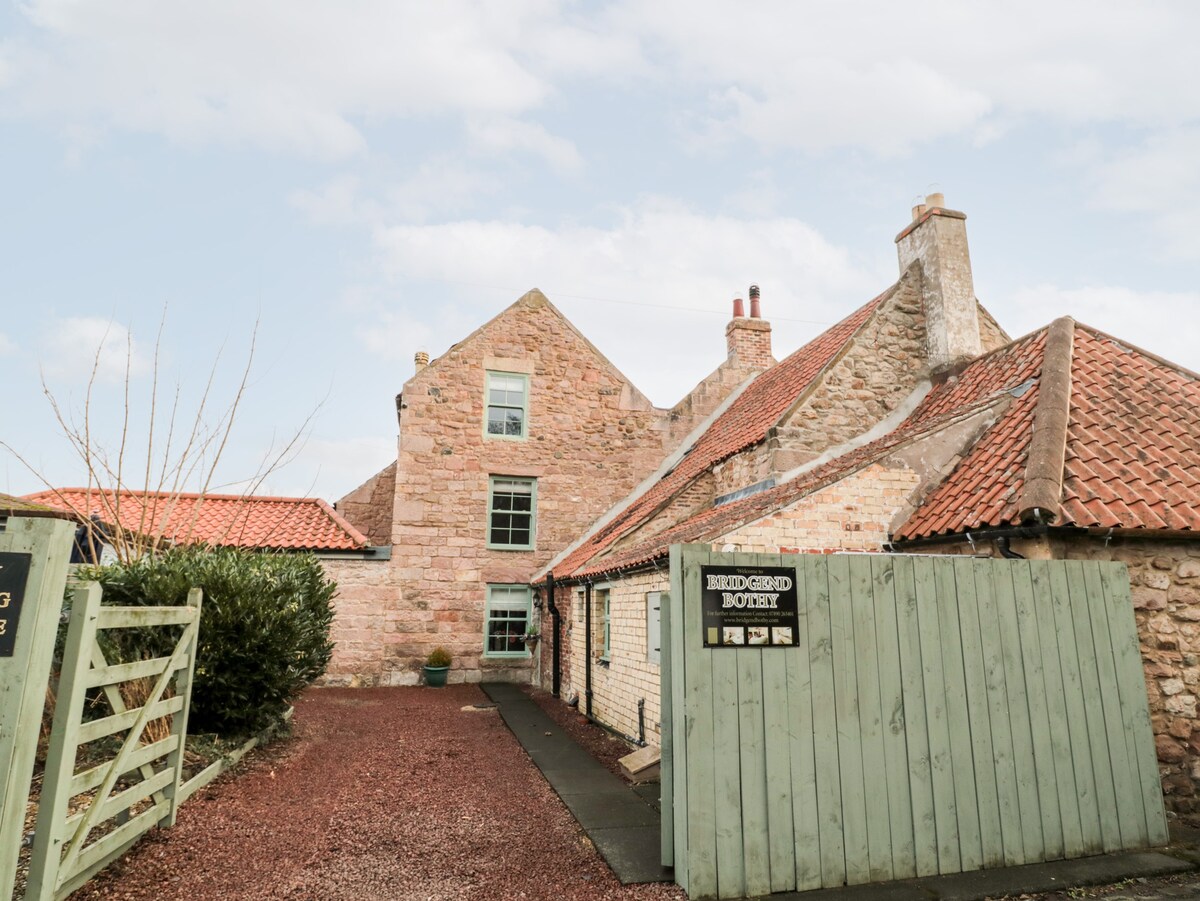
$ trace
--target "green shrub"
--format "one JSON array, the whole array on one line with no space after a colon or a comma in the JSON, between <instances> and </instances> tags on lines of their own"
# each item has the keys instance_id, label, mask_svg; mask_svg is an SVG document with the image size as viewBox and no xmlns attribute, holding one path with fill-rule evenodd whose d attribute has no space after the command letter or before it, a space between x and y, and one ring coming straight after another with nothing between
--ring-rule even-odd
<instances>
[{"instance_id":1,"label":"green shrub","mask_svg":"<svg viewBox=\"0 0 1200 901\"><path fill-rule=\"evenodd\" d=\"M188 731L234 736L252 734L278 720L296 694L324 672L333 651L329 633L336 584L326 578L315 556L190 546L172 548L156 556L84 571L81 576L98 580L104 588L105 605L184 605L190 587L199 586L204 592ZM129 629L104 633L112 647L110 661L168 655L171 636L163 629Z\"/></svg>"},{"instance_id":2,"label":"green shrub","mask_svg":"<svg viewBox=\"0 0 1200 901\"><path fill-rule=\"evenodd\" d=\"M452 658L448 651L444 648L440 646L433 649L428 656L427 661L427 665L431 667L447 667L451 664Z\"/></svg>"}]
</instances>

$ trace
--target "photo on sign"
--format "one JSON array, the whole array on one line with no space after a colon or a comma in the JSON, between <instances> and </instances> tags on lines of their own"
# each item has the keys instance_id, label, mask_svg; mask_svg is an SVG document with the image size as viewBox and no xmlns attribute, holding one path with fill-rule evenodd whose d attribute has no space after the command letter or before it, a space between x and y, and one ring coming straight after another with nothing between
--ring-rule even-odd
<instances>
[{"instance_id":1,"label":"photo on sign","mask_svg":"<svg viewBox=\"0 0 1200 901\"><path fill-rule=\"evenodd\" d=\"M778 646L789 646L794 644L794 636L792 627L774 627L772 630L772 637L771 644Z\"/></svg>"},{"instance_id":2,"label":"photo on sign","mask_svg":"<svg viewBox=\"0 0 1200 901\"><path fill-rule=\"evenodd\" d=\"M747 631L748 633L748 645L765 645L769 643L769 629L766 627L749 627Z\"/></svg>"},{"instance_id":3,"label":"photo on sign","mask_svg":"<svg viewBox=\"0 0 1200 901\"><path fill-rule=\"evenodd\" d=\"M722 643L725 645L745 645L745 635L744 630L740 627L725 627L722 633Z\"/></svg>"}]
</instances>

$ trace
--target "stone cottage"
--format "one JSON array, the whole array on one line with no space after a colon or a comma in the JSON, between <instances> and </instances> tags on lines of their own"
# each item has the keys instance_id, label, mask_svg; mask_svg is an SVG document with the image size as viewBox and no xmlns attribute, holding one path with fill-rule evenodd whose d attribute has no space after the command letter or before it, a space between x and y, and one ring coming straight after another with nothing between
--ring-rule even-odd
<instances>
[{"instance_id":1,"label":"stone cottage","mask_svg":"<svg viewBox=\"0 0 1200 901\"><path fill-rule=\"evenodd\" d=\"M538 663L537 640L525 641L536 623L531 577L616 502L634 491L663 459L748 380L772 366L769 324L761 318L757 291L751 296L751 316L737 315L726 329L726 359L672 409L657 408L537 290L532 290L435 360L422 353L396 402L399 431L397 460L334 506L374 544L390 546L388 597L341 598L334 632L340 642L329 680L354 683L415 684L428 652L441 644L454 656L451 681L530 680Z\"/></svg>"},{"instance_id":2,"label":"stone cottage","mask_svg":"<svg viewBox=\"0 0 1200 901\"><path fill-rule=\"evenodd\" d=\"M836 553L950 553L1064 559L1115 559L1129 564L1167 807L1185 816L1196 812L1195 786L1200 774L1200 724L1196 723L1200 623L1200 376L1067 318L1010 342L974 298L964 221L934 194L897 238L901 278L880 296L754 380L646 483L648 487L601 520L534 577L562 618L560 683L593 718L634 739L659 744L657 607L668 586L667 553L672 543L699 542L724 551Z\"/></svg>"}]
</instances>

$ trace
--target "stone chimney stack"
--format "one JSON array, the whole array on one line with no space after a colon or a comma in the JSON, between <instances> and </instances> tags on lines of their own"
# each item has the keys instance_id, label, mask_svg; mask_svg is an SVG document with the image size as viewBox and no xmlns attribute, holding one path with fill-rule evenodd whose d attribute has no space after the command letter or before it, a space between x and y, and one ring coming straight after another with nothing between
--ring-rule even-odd
<instances>
[{"instance_id":1,"label":"stone chimney stack","mask_svg":"<svg viewBox=\"0 0 1200 901\"><path fill-rule=\"evenodd\" d=\"M425 351L419 351L415 353L414 360L415 372L419 373L429 365L429 354Z\"/></svg>"},{"instance_id":2,"label":"stone chimney stack","mask_svg":"<svg viewBox=\"0 0 1200 901\"><path fill-rule=\"evenodd\" d=\"M943 194L934 192L913 208L913 221L896 238L900 271L902 275L914 261L920 262L930 368L934 375L954 371L981 354L982 348L977 307L967 241L964 213L944 208Z\"/></svg>"},{"instance_id":3,"label":"stone chimney stack","mask_svg":"<svg viewBox=\"0 0 1200 901\"><path fill-rule=\"evenodd\" d=\"M729 361L738 368L764 370L774 364L771 348L771 325L761 317L760 292L757 285L752 285L749 290L750 304L750 317L745 317L742 297L733 301L733 318L726 327L727 346Z\"/></svg>"}]
</instances>

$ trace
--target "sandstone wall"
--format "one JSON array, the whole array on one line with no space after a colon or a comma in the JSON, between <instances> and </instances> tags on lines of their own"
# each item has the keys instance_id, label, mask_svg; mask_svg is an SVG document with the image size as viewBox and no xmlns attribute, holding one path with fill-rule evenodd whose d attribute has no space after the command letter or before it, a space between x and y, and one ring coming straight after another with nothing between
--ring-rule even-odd
<instances>
[{"instance_id":1,"label":"sandstone wall","mask_svg":"<svg viewBox=\"0 0 1200 901\"><path fill-rule=\"evenodd\" d=\"M362 485L335 503L334 508L357 529L365 535L372 546L391 545L393 511L395 492L396 465L394 461Z\"/></svg>"},{"instance_id":2,"label":"sandstone wall","mask_svg":"<svg viewBox=\"0 0 1200 901\"><path fill-rule=\"evenodd\" d=\"M335 611L330 633L335 645L332 659L322 682L327 685L370 686L382 684L414 684L416 680L407 683L390 681L385 678L380 665L388 647L402 640L404 625L412 615L403 609L401 591L392 573L390 561L325 558L320 561L328 577L338 583L338 590L333 602Z\"/></svg>"},{"instance_id":3,"label":"sandstone wall","mask_svg":"<svg viewBox=\"0 0 1200 901\"><path fill-rule=\"evenodd\" d=\"M456 658L451 679L530 679L534 659L488 658L482 655L487 584L524 584L559 551L649 474L669 449L666 411L658 410L610 365L539 293L534 291L413 377L404 388L394 509L393 568L413 617L406 625L405 641L387 646L381 666L386 681L397 681L418 670L429 648L444 644ZM536 545L532 551L487 548L488 485L490 475L537 478ZM487 370L524 373L529 377L528 437L522 441L484 436L484 385Z\"/></svg>"}]
</instances>

